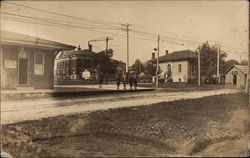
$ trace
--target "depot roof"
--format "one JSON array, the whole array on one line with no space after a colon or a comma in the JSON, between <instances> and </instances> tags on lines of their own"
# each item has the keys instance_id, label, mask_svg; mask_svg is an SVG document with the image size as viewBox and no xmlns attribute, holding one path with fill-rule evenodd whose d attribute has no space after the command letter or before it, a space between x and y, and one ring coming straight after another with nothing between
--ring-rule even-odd
<instances>
[{"instance_id":1,"label":"depot roof","mask_svg":"<svg viewBox=\"0 0 250 158\"><path fill-rule=\"evenodd\" d=\"M53 50L69 50L74 49L77 47L70 45L61 43L44 39L37 37L30 36L12 32L1 30L1 45L7 45L24 46L34 48L44 49Z\"/></svg>"}]
</instances>

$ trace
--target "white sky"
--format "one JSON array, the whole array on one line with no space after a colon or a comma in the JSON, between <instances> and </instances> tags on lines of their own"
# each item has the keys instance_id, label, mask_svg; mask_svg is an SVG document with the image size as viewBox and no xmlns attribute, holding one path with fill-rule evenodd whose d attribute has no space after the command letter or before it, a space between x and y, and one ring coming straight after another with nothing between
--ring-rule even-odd
<instances>
[{"instance_id":1,"label":"white sky","mask_svg":"<svg viewBox=\"0 0 250 158\"><path fill-rule=\"evenodd\" d=\"M157 47L156 36L136 34L133 30L138 30L162 35L161 39L165 40L160 42L160 55L164 55L165 50L173 51L186 49L195 50L200 43L194 43L186 42L169 38L162 36L170 36L178 38L197 41L201 43L207 41L212 44L216 41L223 42L221 47L223 50L230 51L228 54L228 59L247 59L248 45L248 1L242 1L180 1L119 1L77 1L73 2L69 1L19 1L10 2L6 1L1 5L1 11L15 14L33 16L35 17L43 15L38 11L30 11L19 6L12 5L14 3L32 7L77 17L89 19L100 22L108 23L112 25L115 23L119 24L126 23L132 23L130 35L133 36L130 40L130 66L137 58L144 62L150 58L154 48ZM12 21L5 21L1 13L1 29L5 30L34 36L77 46L80 45L83 49L87 48L87 41L94 39L108 36L114 39L110 41L109 45L114 51L114 58L126 62L126 32L119 30L100 30L108 33L91 32L87 29L81 30L71 29L67 27L49 26ZM105 48L105 42L94 42L93 47L94 51L99 51ZM156 41L141 40L134 38L135 36L142 38L152 39ZM46 16L48 18L59 19L52 16ZM125 35L123 37L117 34ZM83 24L87 23L82 21ZM70 18L68 21L71 22Z\"/></svg>"}]
</instances>

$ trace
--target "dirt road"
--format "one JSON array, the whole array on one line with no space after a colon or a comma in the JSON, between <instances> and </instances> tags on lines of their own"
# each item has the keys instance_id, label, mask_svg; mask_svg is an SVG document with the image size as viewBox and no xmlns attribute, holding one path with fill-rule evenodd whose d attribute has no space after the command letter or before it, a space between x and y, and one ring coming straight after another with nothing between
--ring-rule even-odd
<instances>
[{"instance_id":1,"label":"dirt road","mask_svg":"<svg viewBox=\"0 0 250 158\"><path fill-rule=\"evenodd\" d=\"M60 115L66 115L76 113L89 112L99 110L104 110L117 108L124 107L139 106L148 105L161 102L166 102L175 100L186 99L198 98L215 95L223 94L238 93L240 90L232 89L221 89L217 90L200 91L182 92L166 92L158 91L150 92L130 93L116 94L100 96L91 97L73 98L49 98L33 99L17 100L1 101L1 124L6 124L18 122L28 120L34 120L48 117L52 117Z\"/></svg>"},{"instance_id":2,"label":"dirt road","mask_svg":"<svg viewBox=\"0 0 250 158\"><path fill-rule=\"evenodd\" d=\"M147 106L127 107L100 111L96 111L89 113L82 113L64 116L51 117L38 120L2 125L2 136L3 150L16 157L24 158L29 157L37 158L44 157L117 157L122 156L129 157L140 156L165 157L172 156L177 157L190 156L188 157L200 156L213 157L211 156L222 157L247 157L247 137L249 130L247 124L249 120L249 114L248 95L244 93L236 93L204 97L196 99L188 99L152 104Z\"/></svg>"}]
</instances>

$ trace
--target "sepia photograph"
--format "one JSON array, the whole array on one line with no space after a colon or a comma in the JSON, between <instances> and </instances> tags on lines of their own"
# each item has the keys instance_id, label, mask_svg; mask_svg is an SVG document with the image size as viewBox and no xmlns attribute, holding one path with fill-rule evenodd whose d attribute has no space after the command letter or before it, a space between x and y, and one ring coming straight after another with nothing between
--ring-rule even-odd
<instances>
[{"instance_id":1,"label":"sepia photograph","mask_svg":"<svg viewBox=\"0 0 250 158\"><path fill-rule=\"evenodd\" d=\"M210 1L200 0L79 0L72 1L65 0L2 0L0 4L0 40L1 126L0 130L1 144L1 158L67 158L104 157L250 157L250 148L249 61L250 56L249 49L249 2L245 0L214 0Z\"/></svg>"}]
</instances>

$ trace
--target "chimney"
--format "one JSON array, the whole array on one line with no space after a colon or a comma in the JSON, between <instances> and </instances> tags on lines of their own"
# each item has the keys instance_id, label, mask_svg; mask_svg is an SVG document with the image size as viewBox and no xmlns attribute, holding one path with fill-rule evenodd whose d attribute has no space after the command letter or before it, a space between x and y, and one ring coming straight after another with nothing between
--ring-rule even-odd
<instances>
[{"instance_id":1,"label":"chimney","mask_svg":"<svg viewBox=\"0 0 250 158\"><path fill-rule=\"evenodd\" d=\"M152 55L152 59L155 59L155 53L153 51Z\"/></svg>"},{"instance_id":2,"label":"chimney","mask_svg":"<svg viewBox=\"0 0 250 158\"><path fill-rule=\"evenodd\" d=\"M90 51L92 52L92 45L90 44L88 44L89 50Z\"/></svg>"},{"instance_id":3,"label":"chimney","mask_svg":"<svg viewBox=\"0 0 250 158\"><path fill-rule=\"evenodd\" d=\"M81 50L81 48L79 44L77 50Z\"/></svg>"},{"instance_id":4,"label":"chimney","mask_svg":"<svg viewBox=\"0 0 250 158\"><path fill-rule=\"evenodd\" d=\"M168 55L168 50L165 50L165 54Z\"/></svg>"}]
</instances>

